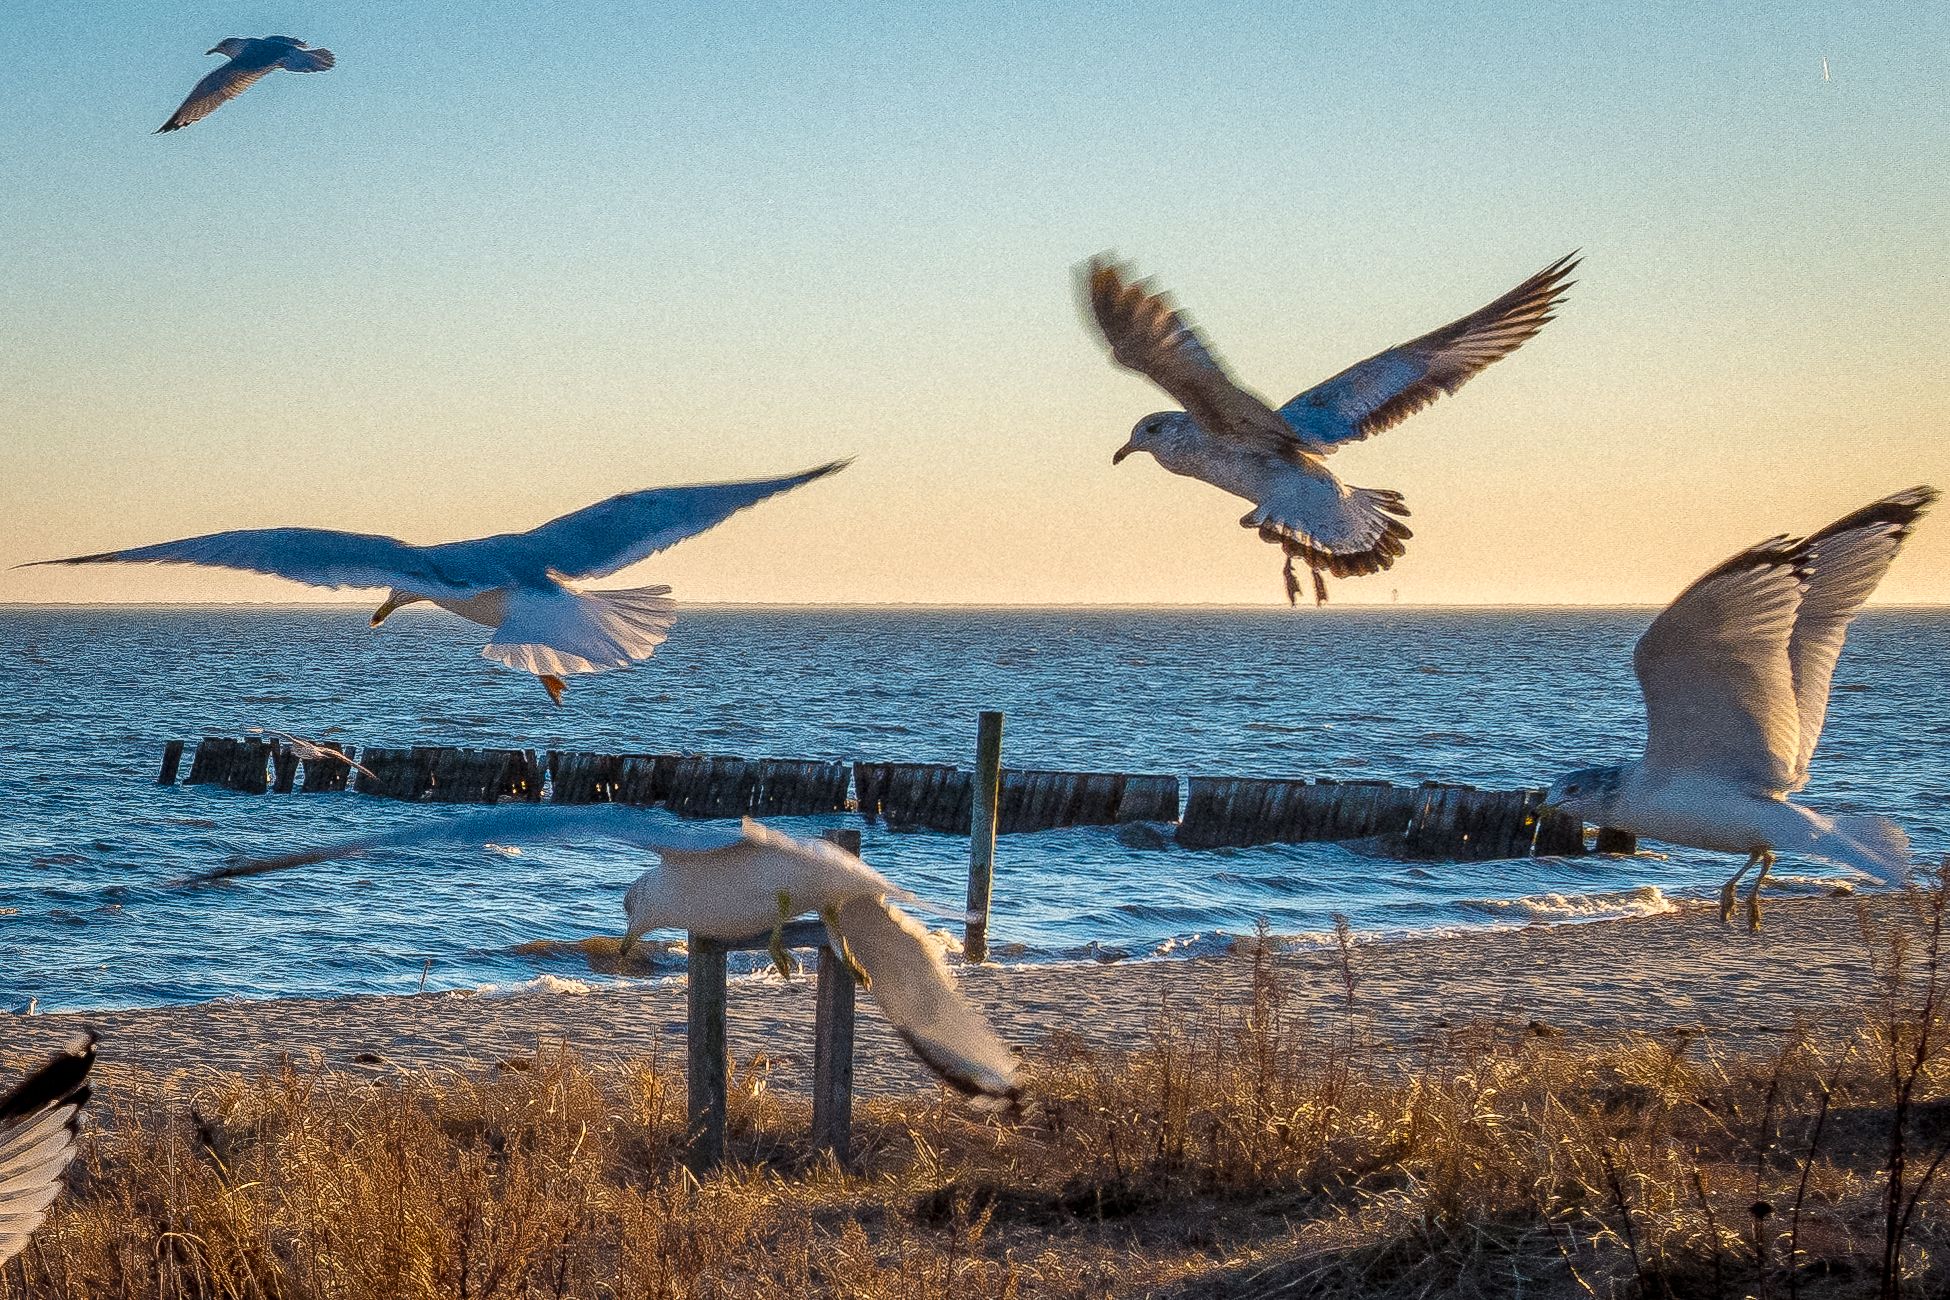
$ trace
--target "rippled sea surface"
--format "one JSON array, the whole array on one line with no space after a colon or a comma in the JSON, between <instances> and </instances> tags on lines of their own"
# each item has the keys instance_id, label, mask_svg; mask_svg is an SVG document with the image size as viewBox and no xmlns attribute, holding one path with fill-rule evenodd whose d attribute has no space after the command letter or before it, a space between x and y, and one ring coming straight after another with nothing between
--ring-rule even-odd
<instances>
[{"instance_id":1,"label":"rippled sea surface","mask_svg":"<svg viewBox=\"0 0 1950 1300\"><path fill-rule=\"evenodd\" d=\"M561 710L530 679L480 660L478 629L437 614L400 613L376 633L348 608L14 609L0 619L0 1009L121 1007L232 998L514 985L545 975L595 979L575 952L521 955L522 944L618 933L621 890L643 865L624 848L398 851L190 892L170 882L239 854L281 851L466 811L340 795L251 796L154 783L164 740L264 727L356 743L447 744L969 763L979 709L1006 711L1005 762L1023 766L1193 774L1456 780L1493 788L1541 784L1568 766L1631 757L1643 733L1629 650L1651 611L799 610L689 609L658 656L635 671L575 680ZM1732 864L1717 855L1646 845L1666 856L1451 864L1390 862L1330 844L1187 852L1162 835L1089 828L1002 839L991 940L1008 961L1136 958L1206 950L1265 921L1277 935L1318 935L1342 912L1359 931L1385 933L1625 914L1716 889ZM1950 851L1950 611L1869 611L1848 644L1807 802L1826 811L1880 811L1900 821L1923 856ZM966 839L868 828L864 854L902 884L958 909L966 877ZM1784 860L1784 890L1824 888L1847 873ZM801 831L857 819L785 819Z\"/></svg>"}]
</instances>

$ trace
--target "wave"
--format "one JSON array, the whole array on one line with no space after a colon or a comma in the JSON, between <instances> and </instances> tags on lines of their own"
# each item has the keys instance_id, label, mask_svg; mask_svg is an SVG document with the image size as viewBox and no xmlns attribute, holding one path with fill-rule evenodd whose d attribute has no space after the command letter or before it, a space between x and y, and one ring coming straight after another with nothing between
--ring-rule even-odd
<instances>
[{"instance_id":1,"label":"wave","mask_svg":"<svg viewBox=\"0 0 1950 1300\"><path fill-rule=\"evenodd\" d=\"M1486 899L1460 900L1455 906L1502 919L1529 922L1565 922L1663 915L1679 911L1678 907L1654 884L1625 890L1584 894L1565 894L1552 892L1509 899Z\"/></svg>"}]
</instances>

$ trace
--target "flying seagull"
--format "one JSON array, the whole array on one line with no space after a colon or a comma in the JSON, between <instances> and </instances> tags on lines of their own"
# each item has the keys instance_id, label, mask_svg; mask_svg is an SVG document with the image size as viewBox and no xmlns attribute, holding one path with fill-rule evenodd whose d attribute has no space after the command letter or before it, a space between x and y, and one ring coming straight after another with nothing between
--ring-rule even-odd
<instances>
[{"instance_id":1,"label":"flying seagull","mask_svg":"<svg viewBox=\"0 0 1950 1300\"><path fill-rule=\"evenodd\" d=\"M783 973L790 965L781 943L782 927L791 917L815 911L825 923L833 950L861 976L891 1023L920 1060L954 1088L979 1099L1008 1103L1018 1098L1015 1058L976 1009L962 998L935 939L895 903L915 901L855 855L827 841L795 838L748 818L737 828L674 825L629 807L614 806L570 809L512 806L428 826L281 857L245 861L207 873L195 883L254 875L386 847L531 841L585 844L599 837L651 849L662 861L642 874L625 892L625 954L649 930L671 928L710 938L736 940L771 932L773 958Z\"/></svg>"},{"instance_id":2,"label":"flying seagull","mask_svg":"<svg viewBox=\"0 0 1950 1300\"><path fill-rule=\"evenodd\" d=\"M243 92L267 74L278 69L300 72L325 71L335 66L335 57L330 50L309 48L306 42L285 35L260 38L227 37L205 54L227 56L228 62L202 78L171 117L156 132L170 133L198 121Z\"/></svg>"},{"instance_id":3,"label":"flying seagull","mask_svg":"<svg viewBox=\"0 0 1950 1300\"><path fill-rule=\"evenodd\" d=\"M1908 838L1882 816L1827 817L1787 799L1805 786L1826 713L1832 675L1853 617L1882 578L1916 522L1938 497L1932 488L1918 487L1878 500L1804 539L1777 537L1737 554L1696 580L1657 618L1636 645L1633 661L1647 708L1645 755L1632 763L1573 771L1552 785L1545 803L1603 825L1685 846L1749 855L1721 892L1721 919L1731 918L1737 883L1750 867L1761 864L1748 898L1748 928L1760 925L1759 892L1778 852L1798 852L1855 868L1888 883L1908 873Z\"/></svg>"},{"instance_id":4,"label":"flying seagull","mask_svg":"<svg viewBox=\"0 0 1950 1300\"><path fill-rule=\"evenodd\" d=\"M370 622L375 629L398 607L423 600L495 631L483 656L537 676L559 706L566 676L625 668L651 655L676 618L668 585L629 590L589 590L572 580L609 575L715 526L745 507L843 469L849 461L837 461L801 473L775 479L651 489L619 495L523 532L421 547L383 536L298 527L230 531L129 549L34 563L38 564L179 563L252 571L328 588L390 588Z\"/></svg>"},{"instance_id":5,"label":"flying seagull","mask_svg":"<svg viewBox=\"0 0 1950 1300\"><path fill-rule=\"evenodd\" d=\"M1316 603L1327 599L1323 571L1338 577L1362 576L1390 568L1412 534L1400 520L1410 513L1397 491L1346 486L1324 462L1341 445L1387 430L1519 347L1552 319L1578 263L1575 252L1548 266L1503 296L1457 321L1358 363L1295 397L1278 410L1233 380L1188 320L1168 298L1106 255L1091 260L1082 276L1090 310L1116 363L1147 376L1185 409L1146 415L1112 458L1115 465L1134 451L1148 451L1170 472L1204 481L1255 504L1239 523L1284 549L1286 594L1295 603L1299 590L1293 560L1303 560L1312 572Z\"/></svg>"},{"instance_id":6,"label":"flying seagull","mask_svg":"<svg viewBox=\"0 0 1950 1300\"><path fill-rule=\"evenodd\" d=\"M88 1076L94 1062L95 1037L91 1032L71 1042L64 1052L33 1072L0 1099L0 1265L18 1254L46 1216L46 1211L61 1191L63 1174L76 1154L80 1109L89 1098Z\"/></svg>"}]
</instances>

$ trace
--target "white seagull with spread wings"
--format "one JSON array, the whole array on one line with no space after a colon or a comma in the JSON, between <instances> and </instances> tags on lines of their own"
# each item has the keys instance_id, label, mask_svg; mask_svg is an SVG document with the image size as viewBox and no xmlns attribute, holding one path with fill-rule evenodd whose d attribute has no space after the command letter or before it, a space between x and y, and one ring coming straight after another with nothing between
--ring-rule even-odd
<instances>
[{"instance_id":1,"label":"white seagull with spread wings","mask_svg":"<svg viewBox=\"0 0 1950 1300\"><path fill-rule=\"evenodd\" d=\"M1759 891L1779 851L1798 852L1861 870L1888 884L1908 873L1908 837L1888 819L1877 816L1825 817L1786 798L1804 787L1826 716L1831 679L1852 618L1883 577L1917 520L1938 497L1933 489L1919 486L1868 505L1804 539L1774 538L1733 556L1694 582L1654 621L1635 647L1634 664L1647 708L1647 737L1644 756L1632 763L1575 770L1552 785L1545 804L1603 825L1676 844L1749 856L1722 890L1721 919L1730 919L1740 876L1760 863L1748 900L1749 929L1760 925Z\"/></svg>"},{"instance_id":2,"label":"white seagull with spread wings","mask_svg":"<svg viewBox=\"0 0 1950 1300\"><path fill-rule=\"evenodd\" d=\"M1090 309L1116 363L1149 377L1185 408L1143 417L1113 459L1113 465L1134 451L1149 451L1166 470L1213 484L1256 505L1239 522L1286 551L1286 595L1294 602L1300 589L1292 561L1300 558L1312 571L1316 602L1327 599L1322 570L1337 577L1368 575L1391 567L1412 534L1400 520L1409 513L1399 492L1346 486L1325 464L1325 458L1341 446L1388 429L1516 349L1551 320L1578 262L1575 252L1547 267L1498 299L1451 324L1378 354L1299 394L1278 410L1232 379L1186 318L1147 281L1130 282L1124 268L1106 256L1092 260L1082 278Z\"/></svg>"},{"instance_id":3,"label":"white seagull with spread wings","mask_svg":"<svg viewBox=\"0 0 1950 1300\"><path fill-rule=\"evenodd\" d=\"M273 70L312 72L332 69L337 61L330 50L309 48L306 42L285 35L260 38L225 38L205 54L226 56L230 61L203 77L171 117L155 133L174 132L203 118L243 92Z\"/></svg>"},{"instance_id":4,"label":"white seagull with spread wings","mask_svg":"<svg viewBox=\"0 0 1950 1300\"><path fill-rule=\"evenodd\" d=\"M0 1265L18 1254L41 1223L63 1187L62 1176L76 1154L80 1110L89 1098L88 1076L93 1065L95 1037L91 1032L71 1043L64 1052L30 1074L0 1099Z\"/></svg>"},{"instance_id":5,"label":"white seagull with spread wings","mask_svg":"<svg viewBox=\"0 0 1950 1300\"><path fill-rule=\"evenodd\" d=\"M794 475L757 481L658 488L623 494L522 532L427 546L412 545L389 537L301 527L240 530L35 564L178 563L253 571L329 588L391 588L370 622L376 628L401 605L426 601L495 631L483 656L538 677L558 705L568 676L628 667L652 654L676 618L668 585L631 590L588 590L570 581L609 575L715 526L743 508L833 473L851 462L838 461Z\"/></svg>"},{"instance_id":6,"label":"white seagull with spread wings","mask_svg":"<svg viewBox=\"0 0 1950 1300\"><path fill-rule=\"evenodd\" d=\"M650 849L661 859L626 891L624 953L648 930L670 928L729 942L771 932L772 955L782 972L790 967L780 939L785 921L812 911L824 921L833 950L861 976L889 1020L920 1060L954 1088L979 1099L1012 1104L1019 1096L1016 1057L958 991L934 936L895 903L913 899L855 855L829 842L791 837L748 818L737 828L678 825L631 807L582 808L511 806L422 827L281 857L244 862L204 874L198 883L254 875L389 847L528 842L586 843L604 838Z\"/></svg>"}]
</instances>

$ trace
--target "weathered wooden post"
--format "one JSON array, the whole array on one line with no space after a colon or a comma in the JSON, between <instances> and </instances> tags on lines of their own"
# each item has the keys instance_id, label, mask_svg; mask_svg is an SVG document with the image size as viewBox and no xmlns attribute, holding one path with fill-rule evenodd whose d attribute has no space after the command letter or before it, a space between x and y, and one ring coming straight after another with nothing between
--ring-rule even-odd
<instances>
[{"instance_id":1,"label":"weathered wooden post","mask_svg":"<svg viewBox=\"0 0 1950 1300\"><path fill-rule=\"evenodd\" d=\"M687 1069L689 1126L687 1136L686 1165L698 1177L722 1164L726 1150L727 1073L726 1036L726 943L693 935L688 940L688 988Z\"/></svg>"},{"instance_id":2,"label":"weathered wooden post","mask_svg":"<svg viewBox=\"0 0 1950 1300\"><path fill-rule=\"evenodd\" d=\"M180 740L172 740L166 743L158 784L163 785L173 785L176 780L185 743Z\"/></svg>"},{"instance_id":3,"label":"weathered wooden post","mask_svg":"<svg viewBox=\"0 0 1950 1300\"><path fill-rule=\"evenodd\" d=\"M812 1144L814 1152L829 1151L842 1166L850 1160L856 982L853 974L828 943L818 949L813 1085ZM822 837L857 855L861 845L861 833L856 829L830 829Z\"/></svg>"},{"instance_id":4,"label":"weathered wooden post","mask_svg":"<svg viewBox=\"0 0 1950 1300\"><path fill-rule=\"evenodd\" d=\"M970 869L964 937L964 956L969 962L983 962L987 954L987 931L992 889L1000 796L1003 714L998 711L982 711L979 717L971 826Z\"/></svg>"},{"instance_id":5,"label":"weathered wooden post","mask_svg":"<svg viewBox=\"0 0 1950 1300\"><path fill-rule=\"evenodd\" d=\"M273 754L274 774L273 793L286 794L293 792L299 767L299 757L293 748L281 744L274 747Z\"/></svg>"},{"instance_id":6,"label":"weathered wooden post","mask_svg":"<svg viewBox=\"0 0 1950 1300\"><path fill-rule=\"evenodd\" d=\"M1604 854L1634 855L1636 851L1636 836L1628 832L1609 827L1599 826L1592 852Z\"/></svg>"}]
</instances>

